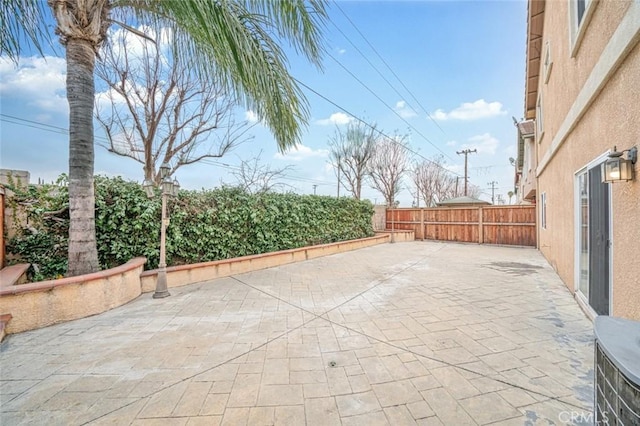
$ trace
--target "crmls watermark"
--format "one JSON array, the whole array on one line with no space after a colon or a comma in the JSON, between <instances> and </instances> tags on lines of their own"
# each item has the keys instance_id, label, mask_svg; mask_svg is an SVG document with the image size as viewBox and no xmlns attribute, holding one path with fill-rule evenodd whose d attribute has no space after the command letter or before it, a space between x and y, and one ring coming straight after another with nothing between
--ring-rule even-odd
<instances>
[{"instance_id":1,"label":"crmls watermark","mask_svg":"<svg viewBox=\"0 0 640 426\"><path fill-rule=\"evenodd\" d=\"M564 411L559 413L558 418L563 424L580 425L586 425L605 426L610 424L606 412L602 413L600 418L596 421L595 415L593 412L583 411Z\"/></svg>"}]
</instances>

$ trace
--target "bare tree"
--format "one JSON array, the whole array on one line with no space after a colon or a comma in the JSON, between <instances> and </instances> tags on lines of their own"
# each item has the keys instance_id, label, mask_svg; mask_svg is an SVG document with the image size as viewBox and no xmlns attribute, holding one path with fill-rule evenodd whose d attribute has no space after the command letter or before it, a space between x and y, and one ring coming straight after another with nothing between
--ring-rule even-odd
<instances>
[{"instance_id":1,"label":"bare tree","mask_svg":"<svg viewBox=\"0 0 640 426\"><path fill-rule=\"evenodd\" d=\"M246 139L247 123L236 124L233 115L234 101L213 77L201 78L172 54L170 49L172 33L168 31L156 33L146 30L149 40L129 31L119 30L111 33L110 42L105 44L100 53L101 60L96 65L96 75L107 84L108 90L96 96L96 118L105 129L108 141L105 146L110 152L131 158L143 164L144 178L158 183L160 179L159 165L166 162L171 165L170 175L182 166L197 162L205 158L220 157L236 145Z\"/></svg>"},{"instance_id":2,"label":"bare tree","mask_svg":"<svg viewBox=\"0 0 640 426\"><path fill-rule=\"evenodd\" d=\"M339 182L357 199L361 199L361 193L362 185L367 175L367 166L373 154L376 138L376 133L375 126L366 126L359 122L351 122L343 133L339 128L329 141L330 153L329 158L331 163L337 172Z\"/></svg>"},{"instance_id":3,"label":"bare tree","mask_svg":"<svg viewBox=\"0 0 640 426\"><path fill-rule=\"evenodd\" d=\"M425 160L415 165L412 171L412 177L414 185L424 201L427 207L431 207L442 201L456 196L456 179L451 172L446 169L444 165L445 164L443 156L439 156L429 160Z\"/></svg>"},{"instance_id":4,"label":"bare tree","mask_svg":"<svg viewBox=\"0 0 640 426\"><path fill-rule=\"evenodd\" d=\"M372 188L378 190L383 196L388 206L394 205L395 199L401 190L401 185L402 179L409 167L406 135L401 135L397 134L392 137L381 136L376 142L373 155L369 163L368 172L371 179Z\"/></svg>"},{"instance_id":5,"label":"bare tree","mask_svg":"<svg viewBox=\"0 0 640 426\"><path fill-rule=\"evenodd\" d=\"M236 178L236 185L248 192L254 194L262 193L284 189L291 186L279 181L286 176L287 171L292 170L293 166L289 165L282 168L273 168L268 164L261 164L260 160L262 152L258 156L248 160L242 160L239 167L230 173Z\"/></svg>"}]
</instances>

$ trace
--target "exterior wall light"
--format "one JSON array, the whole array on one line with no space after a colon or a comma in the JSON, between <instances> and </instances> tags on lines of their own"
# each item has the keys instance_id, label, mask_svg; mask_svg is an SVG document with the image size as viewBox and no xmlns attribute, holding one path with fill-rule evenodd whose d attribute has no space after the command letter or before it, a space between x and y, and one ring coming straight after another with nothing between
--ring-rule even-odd
<instances>
[{"instance_id":1,"label":"exterior wall light","mask_svg":"<svg viewBox=\"0 0 640 426\"><path fill-rule=\"evenodd\" d=\"M602 165L602 181L606 183L610 183L626 181L630 181L634 179L634 165L637 160L638 150L636 146L623 151L616 151L616 147L608 156L609 157ZM626 151L627 155L627 159L621 158Z\"/></svg>"}]
</instances>

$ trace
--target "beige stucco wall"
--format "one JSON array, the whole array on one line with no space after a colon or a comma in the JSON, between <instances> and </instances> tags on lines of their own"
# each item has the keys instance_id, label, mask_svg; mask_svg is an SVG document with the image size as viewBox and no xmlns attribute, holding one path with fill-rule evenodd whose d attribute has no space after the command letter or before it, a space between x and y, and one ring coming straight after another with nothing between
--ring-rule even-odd
<instances>
[{"instance_id":1,"label":"beige stucco wall","mask_svg":"<svg viewBox=\"0 0 640 426\"><path fill-rule=\"evenodd\" d=\"M620 66L607 82L539 176L538 193L547 193L547 229L540 229L539 248L571 290L575 291L574 274L575 232L574 173L616 145L621 150L640 145L640 45L636 42ZM548 84L542 83L545 134L538 146L538 159L548 153L553 140L613 33L631 5L630 1L600 2L595 8L575 58L570 57L567 2L546 2L544 38L551 41L553 66ZM612 184L612 260L612 315L640 320L640 264L637 260L640 249L640 175L634 182ZM636 175L640 170L640 161L636 166Z\"/></svg>"},{"instance_id":2,"label":"beige stucco wall","mask_svg":"<svg viewBox=\"0 0 640 426\"><path fill-rule=\"evenodd\" d=\"M141 294L140 277L146 258L135 258L123 265L112 269L86 275L56 280L17 285L0 290L0 314L11 314L12 318L7 325L6 332L10 334L39 328L58 323L97 314L127 303Z\"/></svg>"}]
</instances>

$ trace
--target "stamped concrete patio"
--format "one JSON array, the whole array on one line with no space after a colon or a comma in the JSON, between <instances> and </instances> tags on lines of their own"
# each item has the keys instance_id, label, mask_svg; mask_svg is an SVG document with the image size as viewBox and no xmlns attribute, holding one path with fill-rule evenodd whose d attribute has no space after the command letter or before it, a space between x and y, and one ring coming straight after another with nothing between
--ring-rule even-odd
<instances>
[{"instance_id":1,"label":"stamped concrete patio","mask_svg":"<svg viewBox=\"0 0 640 426\"><path fill-rule=\"evenodd\" d=\"M422 242L381 245L352 252L174 289L170 298L153 301L148 293L127 305L97 316L8 337L0 346L0 424L69 425L80 424L157 425L276 424L301 425L402 425L567 424L576 419L588 421L592 405L592 326L554 272L535 249Z\"/></svg>"}]
</instances>

